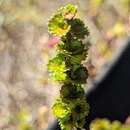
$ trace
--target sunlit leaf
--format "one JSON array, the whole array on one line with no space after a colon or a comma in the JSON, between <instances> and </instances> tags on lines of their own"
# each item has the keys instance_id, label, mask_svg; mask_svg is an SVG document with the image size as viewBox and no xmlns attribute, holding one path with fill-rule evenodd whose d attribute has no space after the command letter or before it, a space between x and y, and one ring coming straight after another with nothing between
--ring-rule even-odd
<instances>
[{"instance_id":1,"label":"sunlit leaf","mask_svg":"<svg viewBox=\"0 0 130 130\"><path fill-rule=\"evenodd\" d=\"M49 20L48 27L49 32L58 36L63 36L64 35L69 31L70 27L64 20L63 16L61 15L63 14L57 14L55 15Z\"/></svg>"},{"instance_id":2,"label":"sunlit leaf","mask_svg":"<svg viewBox=\"0 0 130 130\"><path fill-rule=\"evenodd\" d=\"M62 102L57 100L57 101L53 106L53 111L56 117L60 118L64 118L70 115L71 113L71 111L67 104L66 104Z\"/></svg>"},{"instance_id":3,"label":"sunlit leaf","mask_svg":"<svg viewBox=\"0 0 130 130\"><path fill-rule=\"evenodd\" d=\"M56 57L49 61L48 66L49 72L50 70L53 79L59 81L64 81L65 80L67 75L65 74L67 73L65 73L67 69L66 67L65 60L64 62L65 58L63 54L58 54Z\"/></svg>"},{"instance_id":4,"label":"sunlit leaf","mask_svg":"<svg viewBox=\"0 0 130 130\"><path fill-rule=\"evenodd\" d=\"M76 15L77 11L77 7L71 4L68 4L64 7L62 7L57 11L61 13L64 18L70 20L71 19Z\"/></svg>"}]
</instances>

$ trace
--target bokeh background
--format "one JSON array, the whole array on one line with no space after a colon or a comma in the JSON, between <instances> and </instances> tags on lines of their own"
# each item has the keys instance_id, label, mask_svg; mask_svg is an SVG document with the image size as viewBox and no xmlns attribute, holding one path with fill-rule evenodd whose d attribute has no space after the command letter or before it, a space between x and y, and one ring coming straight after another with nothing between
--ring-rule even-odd
<instances>
[{"instance_id":1,"label":"bokeh background","mask_svg":"<svg viewBox=\"0 0 130 130\"><path fill-rule=\"evenodd\" d=\"M55 48L48 46L49 39L52 37L48 32L47 25L48 20L53 13L61 6L71 3L78 6L78 11L77 17L80 17L85 23L88 27L90 32L90 36L88 38L91 44L88 57L84 64L89 70L89 79L86 87L90 87L96 78L111 61L117 51L121 49L125 40L130 36L130 0L0 0L0 130L44 130L53 122L54 118L51 109L53 102L58 94L58 92L60 85L55 83L50 80L47 68L47 64L49 59L55 55Z\"/></svg>"}]
</instances>

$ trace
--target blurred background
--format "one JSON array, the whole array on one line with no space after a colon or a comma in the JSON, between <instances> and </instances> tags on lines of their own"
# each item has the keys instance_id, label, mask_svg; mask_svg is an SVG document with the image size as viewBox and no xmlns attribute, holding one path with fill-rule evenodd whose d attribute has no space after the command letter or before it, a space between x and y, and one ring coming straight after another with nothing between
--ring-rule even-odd
<instances>
[{"instance_id":1,"label":"blurred background","mask_svg":"<svg viewBox=\"0 0 130 130\"><path fill-rule=\"evenodd\" d=\"M47 24L48 20L53 13L61 6L71 3L78 6L78 11L77 17L81 18L89 28L90 34L88 38L91 44L88 57L84 64L89 70L89 77L87 85L89 88L96 78L110 62L118 50L122 48L124 42L130 35L130 0L0 0L0 130L45 130L50 123L53 122L54 118L51 109L53 102L58 94L59 85L51 81L49 78L47 67L48 60L55 55L55 48L51 46L48 46L49 40L52 36L48 34Z\"/></svg>"}]
</instances>

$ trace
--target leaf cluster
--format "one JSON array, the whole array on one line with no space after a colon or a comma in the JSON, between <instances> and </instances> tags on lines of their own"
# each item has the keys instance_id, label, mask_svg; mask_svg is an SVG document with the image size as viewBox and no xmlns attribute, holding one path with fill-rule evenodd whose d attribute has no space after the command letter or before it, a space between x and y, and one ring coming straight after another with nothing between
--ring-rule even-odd
<instances>
[{"instance_id":1,"label":"leaf cluster","mask_svg":"<svg viewBox=\"0 0 130 130\"><path fill-rule=\"evenodd\" d=\"M52 108L53 108L54 115L58 118L60 126L61 126L62 130L66 130L77 129L79 130L83 128L85 121L85 117L88 115L89 111L89 106L87 102L85 97L85 93L83 88L83 84L85 84L88 77L88 72L86 68L81 64L82 60L85 60L87 56L88 46L87 44L84 44L83 40L87 35L88 37L89 33L88 29L85 25L80 19L76 18L75 17L77 10L77 9L74 5L70 4L69 4L64 7L62 7L53 15L49 21L48 25L48 29L51 34L55 35L60 37L61 41L56 47L57 47L57 54L54 58L49 61L48 66L49 71L52 76L53 79L63 84L60 91L60 95L57 99Z\"/></svg>"}]
</instances>

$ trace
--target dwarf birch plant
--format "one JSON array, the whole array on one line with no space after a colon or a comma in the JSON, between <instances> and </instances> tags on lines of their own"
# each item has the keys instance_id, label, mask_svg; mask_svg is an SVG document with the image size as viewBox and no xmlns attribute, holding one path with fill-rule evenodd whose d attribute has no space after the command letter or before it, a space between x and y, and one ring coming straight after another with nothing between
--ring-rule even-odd
<instances>
[{"instance_id":1,"label":"dwarf birch plant","mask_svg":"<svg viewBox=\"0 0 130 130\"><path fill-rule=\"evenodd\" d=\"M88 77L88 72L81 62L86 59L87 55L88 47L89 46L82 41L89 35L89 33L88 28L87 28L83 22L83 21L78 18L76 18L77 8L77 7L71 4L69 4L65 6L60 8L50 19L48 25L48 29L49 31L52 35L60 38L60 42L56 45L57 50L57 54L56 55L53 59L49 60L48 67L48 69L50 73L52 78L62 84L60 91L60 95L59 96L52 107L54 115L57 117L62 130L82 130L85 122L85 117L88 115L89 111L89 106L86 100L84 88L84 84L85 84Z\"/></svg>"}]
</instances>

